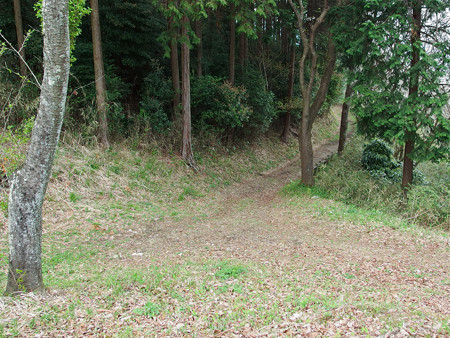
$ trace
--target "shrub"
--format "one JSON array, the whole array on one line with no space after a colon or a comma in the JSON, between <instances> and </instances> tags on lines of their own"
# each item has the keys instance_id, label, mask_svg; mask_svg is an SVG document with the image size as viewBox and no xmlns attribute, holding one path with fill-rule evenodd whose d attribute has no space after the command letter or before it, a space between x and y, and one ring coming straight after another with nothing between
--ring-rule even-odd
<instances>
[{"instance_id":1,"label":"shrub","mask_svg":"<svg viewBox=\"0 0 450 338\"><path fill-rule=\"evenodd\" d=\"M445 163L436 164L430 163L423 163L418 166L422 171L416 170L422 177L423 184L415 183L408 192L408 198L405 199L400 184L380 184L380 178L388 182L392 182L382 169L369 171L363 167L360 160L364 156L361 136L355 136L350 141L341 156L336 156L325 166L319 170L316 180L316 188L328 192L330 198L341 201L367 209L375 209L396 214L412 222L425 226L439 226L449 229L449 221L450 207L448 197L450 191L449 164ZM381 142L373 142L373 149L386 156L391 154L391 149ZM376 160L369 163L380 163ZM400 169L394 172L401 174ZM371 148L366 145L363 149Z\"/></svg>"},{"instance_id":2,"label":"shrub","mask_svg":"<svg viewBox=\"0 0 450 338\"><path fill-rule=\"evenodd\" d=\"M236 87L227 82L224 82L219 78L211 76L204 76L196 78L192 81L192 101L193 117L192 119L194 127L198 130L208 130L221 133L228 132L237 128L242 128L252 115L252 111L247 102L247 90L243 87Z\"/></svg>"},{"instance_id":3,"label":"shrub","mask_svg":"<svg viewBox=\"0 0 450 338\"><path fill-rule=\"evenodd\" d=\"M11 126L0 132L0 163L4 169L7 176L20 167L23 163L25 159L27 145L30 139L32 130L34 123L34 116L23 122L23 124L14 130Z\"/></svg>"},{"instance_id":4,"label":"shrub","mask_svg":"<svg viewBox=\"0 0 450 338\"><path fill-rule=\"evenodd\" d=\"M171 84L169 79L164 76L163 69L156 60L153 64L153 71L144 79L144 88L141 95L140 107L140 111L136 121L136 125L139 131L148 132L150 128L153 132L161 133L165 132L172 126L171 115L171 102L173 95Z\"/></svg>"},{"instance_id":5,"label":"shrub","mask_svg":"<svg viewBox=\"0 0 450 338\"><path fill-rule=\"evenodd\" d=\"M393 150L387 142L379 139L374 139L364 146L361 162L363 166L370 174L374 178L381 184L388 184L401 182L402 178L402 166L400 162L394 159L393 154ZM425 182L425 176L418 170L414 168L413 175L413 183L417 184L421 184Z\"/></svg>"},{"instance_id":6,"label":"shrub","mask_svg":"<svg viewBox=\"0 0 450 338\"><path fill-rule=\"evenodd\" d=\"M247 125L252 128L262 131L266 131L272 122L277 117L277 113L274 94L271 92L266 90L265 81L259 71L255 70L248 70L245 75L242 82L243 86L247 88L248 98L248 103L252 108L253 112L251 117L248 121Z\"/></svg>"}]
</instances>

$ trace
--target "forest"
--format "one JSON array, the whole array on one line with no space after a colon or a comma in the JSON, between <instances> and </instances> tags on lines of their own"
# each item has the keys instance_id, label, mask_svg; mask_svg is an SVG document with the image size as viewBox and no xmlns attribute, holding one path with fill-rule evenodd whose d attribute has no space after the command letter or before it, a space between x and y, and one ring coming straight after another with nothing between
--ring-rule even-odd
<instances>
[{"instance_id":1,"label":"forest","mask_svg":"<svg viewBox=\"0 0 450 338\"><path fill-rule=\"evenodd\" d=\"M131 1L91 0L0 0L0 288L6 292L0 299L0 336L234 336L369 336L450 335L449 235L450 225L450 6L444 0L137 0Z\"/></svg>"}]
</instances>

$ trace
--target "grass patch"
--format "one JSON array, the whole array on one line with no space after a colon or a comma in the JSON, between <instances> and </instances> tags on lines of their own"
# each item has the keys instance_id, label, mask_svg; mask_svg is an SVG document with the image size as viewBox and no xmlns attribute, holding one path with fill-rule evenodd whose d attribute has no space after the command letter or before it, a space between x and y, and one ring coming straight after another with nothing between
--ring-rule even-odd
<instances>
[{"instance_id":1,"label":"grass patch","mask_svg":"<svg viewBox=\"0 0 450 338\"><path fill-rule=\"evenodd\" d=\"M230 279L234 279L238 278L242 276L247 272L247 268L243 266L238 264L234 264L228 261L224 261L219 263L216 267L219 270L214 274L217 278L225 280Z\"/></svg>"},{"instance_id":2,"label":"grass patch","mask_svg":"<svg viewBox=\"0 0 450 338\"><path fill-rule=\"evenodd\" d=\"M400 184L386 184L371 177L369 173L362 168L361 161L363 140L359 137L354 137L348 145L342 156L334 156L330 162L319 170L316 179L316 184L311 192L305 191L306 187L296 187L297 183L292 183L282 191L294 193L313 193L320 197L341 201L359 208L371 210L371 214L378 212L395 215L402 218L406 222L415 223L423 226L440 227L446 230L450 229L449 219L450 211L450 203L448 197L450 190L450 167L448 163L442 163L438 165L427 163L422 165L421 169L424 173L427 183L413 186L408 193L408 199L405 199Z\"/></svg>"}]
</instances>

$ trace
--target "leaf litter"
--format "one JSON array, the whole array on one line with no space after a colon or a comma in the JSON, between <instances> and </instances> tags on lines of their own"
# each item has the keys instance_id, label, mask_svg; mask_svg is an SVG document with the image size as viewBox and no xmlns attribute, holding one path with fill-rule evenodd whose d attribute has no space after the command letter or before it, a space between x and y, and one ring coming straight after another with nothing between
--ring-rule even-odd
<instances>
[{"instance_id":1,"label":"leaf litter","mask_svg":"<svg viewBox=\"0 0 450 338\"><path fill-rule=\"evenodd\" d=\"M98 177L100 183L119 193L116 197L79 193L84 198L73 204L51 192L46 203L44 246L44 277L49 288L45 294L23 294L10 298L0 297L0 335L33 336L156 336L263 337L296 336L302 337L363 336L401 337L410 336L450 336L450 262L448 237L392 228L383 224L363 225L345 221L330 221L326 216L317 214L311 206L313 199L326 206L335 203L321 198L281 196L278 192L286 183L299 178L299 161L295 159L277 168L201 196L189 196L183 201L164 203L157 207L137 201L127 193L128 181L124 179L112 184L105 173ZM315 152L316 162L324 159L335 151L335 143L322 144ZM73 178L58 175L59 185L73 186ZM1 242L2 265L6 266L6 239ZM5 229L1 237L7 239Z\"/></svg>"}]
</instances>

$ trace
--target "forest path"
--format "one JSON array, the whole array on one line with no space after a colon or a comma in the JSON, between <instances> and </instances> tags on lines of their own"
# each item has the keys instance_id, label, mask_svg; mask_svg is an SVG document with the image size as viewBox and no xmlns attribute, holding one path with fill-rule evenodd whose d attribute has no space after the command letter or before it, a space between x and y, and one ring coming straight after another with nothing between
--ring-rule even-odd
<instances>
[{"instance_id":1,"label":"forest path","mask_svg":"<svg viewBox=\"0 0 450 338\"><path fill-rule=\"evenodd\" d=\"M149 264L147 257L152 257L153 263L164 265L209 260L243 262L264 267L270 276L269 281L283 288L292 283L292 278L312 294L327 295L332 294L331 299L340 304L330 312L331 321L309 317L307 324L289 323L287 332L278 324L269 325L268 331L282 336L288 332L301 335L333 335L337 333L378 335L380 331L388 329L390 336L406 336L412 334L437 334L450 319L450 256L448 237L427 236L420 232L404 231L377 224L363 225L346 221L332 221L329 217L317 214L308 207L312 205L329 205L335 202L315 197L290 198L279 195L280 189L288 183L300 178L300 162L296 159L274 170L201 198L192 199L186 202L188 216L177 219L164 219L141 225L130 241L123 245L122 250L137 252L128 264L139 266ZM337 141L318 146L314 152L314 163L321 162L337 151ZM260 331L247 327L246 331L238 330L234 333L246 336L265 335ZM283 305L283 297L276 293L268 296L279 300ZM392 328L399 323L403 323L401 328Z\"/></svg>"}]
</instances>

